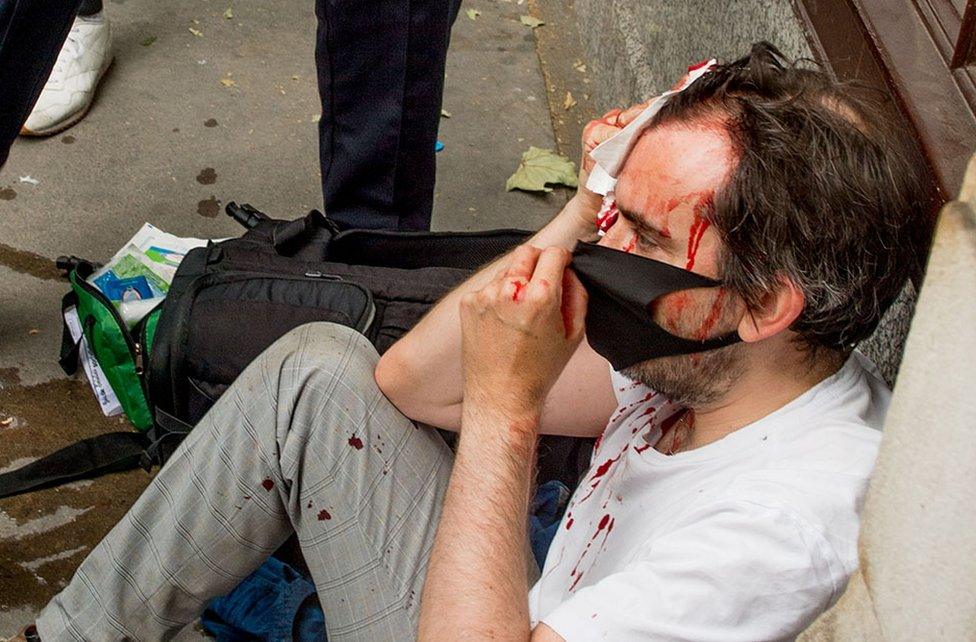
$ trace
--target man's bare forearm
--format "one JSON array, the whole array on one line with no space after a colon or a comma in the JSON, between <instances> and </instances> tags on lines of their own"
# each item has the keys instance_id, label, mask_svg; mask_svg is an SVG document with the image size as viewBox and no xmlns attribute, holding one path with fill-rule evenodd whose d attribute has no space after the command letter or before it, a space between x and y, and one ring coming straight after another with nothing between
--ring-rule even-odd
<instances>
[{"instance_id":1,"label":"man's bare forearm","mask_svg":"<svg viewBox=\"0 0 976 642\"><path fill-rule=\"evenodd\" d=\"M440 426L449 427L460 417L459 405L462 400L460 349L461 341L458 308L461 298L466 294L484 287L506 263L506 255L487 265L444 298L408 333L385 353L377 369L376 378L382 390L407 416ZM527 242L538 248L555 246L571 249L579 239L589 240L596 236L592 203L577 197L568 202L561 212Z\"/></svg>"},{"instance_id":2,"label":"man's bare forearm","mask_svg":"<svg viewBox=\"0 0 976 642\"><path fill-rule=\"evenodd\" d=\"M528 640L531 634L527 598L528 594L526 540L527 518L538 417L507 417L489 408L472 408L466 403L460 441L422 595L419 638L424 641L497 639L502 640Z\"/></svg>"}]
</instances>

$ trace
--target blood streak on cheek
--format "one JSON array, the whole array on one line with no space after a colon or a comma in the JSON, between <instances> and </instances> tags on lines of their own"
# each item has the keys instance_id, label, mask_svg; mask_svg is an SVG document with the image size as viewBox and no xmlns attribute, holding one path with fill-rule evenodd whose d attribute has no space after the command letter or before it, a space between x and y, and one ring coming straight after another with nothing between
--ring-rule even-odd
<instances>
[{"instance_id":1,"label":"blood streak on cheek","mask_svg":"<svg viewBox=\"0 0 976 642\"><path fill-rule=\"evenodd\" d=\"M690 303L691 299L689 294L685 292L676 292L667 295L653 302L651 310L652 318L660 314L663 318L663 323L664 327L674 333L679 331L680 327L680 320L684 315Z\"/></svg>"},{"instance_id":2,"label":"blood streak on cheek","mask_svg":"<svg viewBox=\"0 0 976 642\"><path fill-rule=\"evenodd\" d=\"M719 288L708 314L698 329L695 336L700 341L706 340L720 318L726 294L726 289Z\"/></svg>"},{"instance_id":3,"label":"blood streak on cheek","mask_svg":"<svg viewBox=\"0 0 976 642\"><path fill-rule=\"evenodd\" d=\"M704 235L711 223L705 216L707 212L711 211L713 203L713 194L708 193L701 196L694 210L694 219L690 229L688 238L687 259L686 269L690 271L694 266L697 253Z\"/></svg>"},{"instance_id":4,"label":"blood streak on cheek","mask_svg":"<svg viewBox=\"0 0 976 642\"><path fill-rule=\"evenodd\" d=\"M638 239L637 234L633 234L631 238L628 242L622 249L625 253L633 253L636 247L637 241Z\"/></svg>"}]
</instances>

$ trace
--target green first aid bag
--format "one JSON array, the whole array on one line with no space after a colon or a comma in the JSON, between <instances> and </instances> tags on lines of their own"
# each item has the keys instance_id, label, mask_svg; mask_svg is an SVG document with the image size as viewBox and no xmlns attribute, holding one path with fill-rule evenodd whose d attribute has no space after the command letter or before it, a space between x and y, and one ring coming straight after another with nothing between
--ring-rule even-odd
<instances>
[{"instance_id":1,"label":"green first aid bag","mask_svg":"<svg viewBox=\"0 0 976 642\"><path fill-rule=\"evenodd\" d=\"M148 398L145 369L161 309L158 305L130 330L114 305L100 290L87 281L96 268L92 263L78 260L68 274L72 289L62 300L62 314L74 305L89 350L98 363L108 384L131 423L140 431L148 430L152 424L152 415ZM75 341L66 322L62 338L60 364L65 373L71 375L76 372L79 361L79 341Z\"/></svg>"}]
</instances>

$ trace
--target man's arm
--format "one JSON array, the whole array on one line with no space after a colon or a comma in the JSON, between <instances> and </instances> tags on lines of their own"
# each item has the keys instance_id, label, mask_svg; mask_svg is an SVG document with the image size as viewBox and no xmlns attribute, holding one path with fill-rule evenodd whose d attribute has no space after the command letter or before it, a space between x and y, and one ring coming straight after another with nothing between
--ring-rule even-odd
<instances>
[{"instance_id":1,"label":"man's arm","mask_svg":"<svg viewBox=\"0 0 976 642\"><path fill-rule=\"evenodd\" d=\"M486 266L438 303L418 324L383 355L376 370L376 379L381 389L402 412L413 419L455 431L460 426L462 402L459 303L465 295L483 288L508 268L512 258L510 253ZM616 405L610 382L607 362L583 341L546 400L540 427L542 433L584 436L596 436L604 427L607 419ZM593 240L596 236L594 199L580 193L549 223L526 243L536 249L536 256L545 246L572 249L578 239Z\"/></svg>"},{"instance_id":2,"label":"man's arm","mask_svg":"<svg viewBox=\"0 0 976 642\"><path fill-rule=\"evenodd\" d=\"M381 389L404 414L418 421L449 429L459 429L462 399L460 351L459 302L467 294L483 288L510 265L510 254L484 268L441 301L428 315L384 354L376 370L376 379ZM616 406L607 362L593 351L584 340L547 396L541 418L540 433L576 436L596 436L604 429L606 421ZM527 245L536 248L536 255L546 247L572 248L578 240L596 240L596 217L603 198L584 188L594 164L588 153L628 125L650 102L645 102L624 110L614 109L585 126L582 139L584 153L580 164L579 191L557 216L528 241Z\"/></svg>"},{"instance_id":3,"label":"man's arm","mask_svg":"<svg viewBox=\"0 0 976 642\"><path fill-rule=\"evenodd\" d=\"M523 248L514 254L511 266L480 290L464 296L460 304L464 403L461 435L421 599L420 640L492 639L537 641L561 639L546 627L531 632L527 596L527 519L540 418L545 397L582 339L587 294L578 279L566 269L571 253L554 247L538 254Z\"/></svg>"}]
</instances>

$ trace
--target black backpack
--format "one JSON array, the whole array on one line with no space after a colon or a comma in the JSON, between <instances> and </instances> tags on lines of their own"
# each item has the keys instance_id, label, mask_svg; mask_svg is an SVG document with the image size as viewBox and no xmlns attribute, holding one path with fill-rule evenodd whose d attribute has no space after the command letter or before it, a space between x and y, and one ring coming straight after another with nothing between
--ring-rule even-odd
<instances>
[{"instance_id":1,"label":"black backpack","mask_svg":"<svg viewBox=\"0 0 976 642\"><path fill-rule=\"evenodd\" d=\"M190 251L179 267L162 308L143 377L155 424L144 434L132 432L108 433L79 442L0 478L0 497L126 469L164 463L189 431L249 363L278 338L302 324L317 321L339 322L364 334L381 353L412 327L434 303L478 268L526 239L529 232L514 230L462 233L439 233L341 230L317 210L295 221L273 220L250 206L230 203L225 210L248 230L243 236ZM589 463L590 441L546 436L539 445L539 481L558 479L572 488Z\"/></svg>"}]
</instances>

